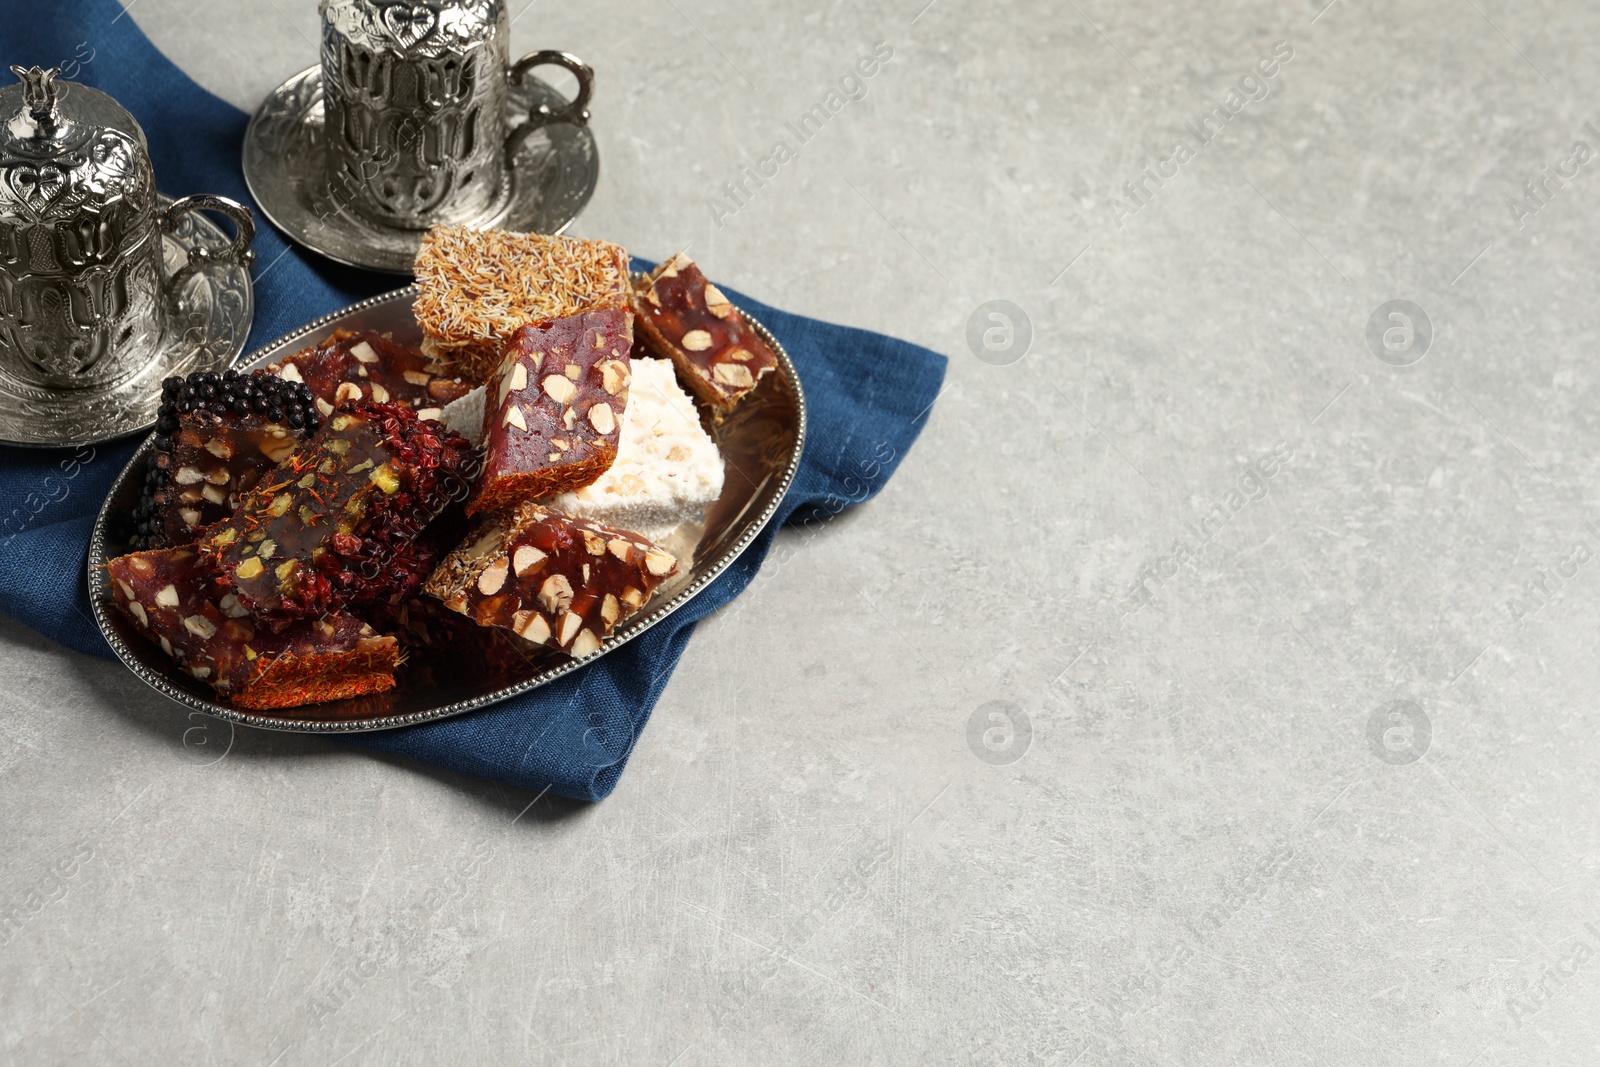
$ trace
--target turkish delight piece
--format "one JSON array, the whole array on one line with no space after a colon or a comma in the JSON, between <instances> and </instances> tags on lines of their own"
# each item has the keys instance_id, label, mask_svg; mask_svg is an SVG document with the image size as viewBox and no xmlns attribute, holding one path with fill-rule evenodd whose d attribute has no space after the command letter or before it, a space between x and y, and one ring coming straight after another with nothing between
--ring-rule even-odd
<instances>
[{"instance_id":1,"label":"turkish delight piece","mask_svg":"<svg viewBox=\"0 0 1600 1067\"><path fill-rule=\"evenodd\" d=\"M657 268L635 292L634 306L640 322L640 331L657 354L672 360L692 392L720 418L732 410L777 363L773 350L687 256L682 253Z\"/></svg>"},{"instance_id":2,"label":"turkish delight piece","mask_svg":"<svg viewBox=\"0 0 1600 1067\"><path fill-rule=\"evenodd\" d=\"M147 456L145 483L133 515L136 550L194 543L207 527L232 515L241 494L255 484L262 472L276 466L319 426L311 397L305 388L265 374L243 374L230 370L222 373L204 372L164 380L153 445Z\"/></svg>"},{"instance_id":3,"label":"turkish delight piece","mask_svg":"<svg viewBox=\"0 0 1600 1067\"><path fill-rule=\"evenodd\" d=\"M420 418L438 418L444 406L466 394L477 384L452 377L441 365L384 333L339 330L318 344L269 366L267 371L285 380L303 382L313 396L317 410L325 417L346 402L366 401L402 404L416 411Z\"/></svg>"},{"instance_id":4,"label":"turkish delight piece","mask_svg":"<svg viewBox=\"0 0 1600 1067\"><path fill-rule=\"evenodd\" d=\"M653 358L658 355L650 344L642 329L636 329L630 355L632 359Z\"/></svg>"},{"instance_id":5,"label":"turkish delight piece","mask_svg":"<svg viewBox=\"0 0 1600 1067\"><path fill-rule=\"evenodd\" d=\"M435 688L463 700L470 692L487 693L527 678L530 671L560 665L567 657L557 650L534 647L508 629L478 626L472 619L450 610L434 598L422 596L408 602L386 626L373 622L375 628L396 638L403 650L403 665L398 684L403 688Z\"/></svg>"},{"instance_id":6,"label":"turkish delight piece","mask_svg":"<svg viewBox=\"0 0 1600 1067\"><path fill-rule=\"evenodd\" d=\"M316 617L360 599L378 599L406 575L390 565L400 547L410 543L453 500L464 499L476 468L476 454L469 444L434 421L421 420L408 408L393 404L359 403L338 410L322 429L244 497L237 512L200 542L202 559L249 612L268 618Z\"/></svg>"},{"instance_id":7,"label":"turkish delight piece","mask_svg":"<svg viewBox=\"0 0 1600 1067\"><path fill-rule=\"evenodd\" d=\"M381 632L392 635L407 649L433 649L456 653L458 663L464 642L473 641L488 632L460 614L448 610L437 600L425 595L402 602L391 611L387 609L375 616L368 614L365 619ZM414 661L408 660L408 668Z\"/></svg>"},{"instance_id":8,"label":"turkish delight piece","mask_svg":"<svg viewBox=\"0 0 1600 1067\"><path fill-rule=\"evenodd\" d=\"M345 608L382 632L400 635L408 607L423 604L439 605L421 595L422 587L437 566L461 540L466 531L468 521L461 499L452 499L445 508L415 539L398 545L381 570L382 581L360 582ZM376 569L369 565L365 569L372 572ZM402 635L402 644L409 644Z\"/></svg>"},{"instance_id":9,"label":"turkish delight piece","mask_svg":"<svg viewBox=\"0 0 1600 1067\"><path fill-rule=\"evenodd\" d=\"M677 571L675 557L636 533L566 516L529 502L515 509L484 516L468 537L432 574L424 591L480 625L507 628L529 641L581 658L597 649L618 623L640 610L660 583Z\"/></svg>"},{"instance_id":10,"label":"turkish delight piece","mask_svg":"<svg viewBox=\"0 0 1600 1067\"><path fill-rule=\"evenodd\" d=\"M219 589L204 570L195 547L181 547L135 553L116 558L107 565L113 601L136 625L192 676L211 685L220 696L239 707L254 709L285 708L385 691L393 687L400 646L349 614L334 613L316 620L298 620L275 629L253 619L233 595Z\"/></svg>"},{"instance_id":11,"label":"turkish delight piece","mask_svg":"<svg viewBox=\"0 0 1600 1067\"><path fill-rule=\"evenodd\" d=\"M504 347L520 327L601 307L628 308L630 300L629 256L622 247L605 241L490 230L475 230L462 226L438 226L426 233L414 265L418 292L413 312L424 333L423 353L440 361L475 384L486 381L498 365Z\"/></svg>"},{"instance_id":12,"label":"turkish delight piece","mask_svg":"<svg viewBox=\"0 0 1600 1067\"><path fill-rule=\"evenodd\" d=\"M631 360L632 378L615 461L593 484L548 498L541 503L566 514L648 534L700 517L706 507L720 498L725 466L716 445L702 427L695 404L678 383L672 364L664 359L647 358Z\"/></svg>"},{"instance_id":13,"label":"turkish delight piece","mask_svg":"<svg viewBox=\"0 0 1600 1067\"><path fill-rule=\"evenodd\" d=\"M516 331L493 377L484 387L484 471L468 504L469 513L499 509L549 494L576 489L596 481L616 458L621 420L628 400L632 314L625 309L611 308L545 321Z\"/></svg>"}]
</instances>

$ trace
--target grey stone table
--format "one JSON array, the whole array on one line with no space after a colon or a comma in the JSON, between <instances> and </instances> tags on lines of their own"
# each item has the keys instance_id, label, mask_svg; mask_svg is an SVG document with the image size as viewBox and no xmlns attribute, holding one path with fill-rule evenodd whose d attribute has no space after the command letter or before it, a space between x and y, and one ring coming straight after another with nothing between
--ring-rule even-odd
<instances>
[{"instance_id":1,"label":"grey stone table","mask_svg":"<svg viewBox=\"0 0 1600 1067\"><path fill-rule=\"evenodd\" d=\"M950 355L949 390L884 496L812 533L788 532L751 593L702 627L609 801L576 806L306 738L205 727L112 666L63 653L12 622L0 625L0 802L5 813L0 1029L7 1064L655 1063L1434 1064L1475 1067L1600 1063L1600 708L1600 476L1595 235L1600 223L1600 7L1577 0L1335 0L778 3L515 3L517 48L568 47L596 65L603 184L576 228L659 258L687 244L717 278L789 309L904 336ZM199 82L244 108L315 56L312 0L135 0L130 15ZM820 103L830 119L803 142L789 128ZM870 79L845 80L873 48L893 54Z\"/></svg>"}]
</instances>

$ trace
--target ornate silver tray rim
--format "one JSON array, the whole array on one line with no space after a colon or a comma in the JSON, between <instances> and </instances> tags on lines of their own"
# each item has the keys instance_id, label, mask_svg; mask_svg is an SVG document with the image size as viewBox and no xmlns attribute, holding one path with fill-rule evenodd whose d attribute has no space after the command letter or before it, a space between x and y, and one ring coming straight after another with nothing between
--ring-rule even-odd
<instances>
[{"instance_id":1,"label":"ornate silver tray rim","mask_svg":"<svg viewBox=\"0 0 1600 1067\"><path fill-rule=\"evenodd\" d=\"M693 581L663 602L647 604L646 609L627 621L591 655L542 668L529 677L481 696L407 714L336 720L310 720L287 715L260 714L199 697L176 686L121 637L110 616L114 610L105 595L102 576L107 560L107 529L113 502L128 479L141 473L153 436L140 446L111 487L95 521L89 547L86 574L91 608L102 635L119 659L140 679L168 698L194 710L238 724L265 729L303 733L347 733L383 730L445 719L484 708L541 687L599 659L664 620L709 586L745 551L775 515L798 472L807 433L807 410L801 381L785 349L763 324L740 309L747 322L772 348L778 359L778 371L793 394L794 445L761 513L739 518L744 530L722 553L694 571ZM418 290L413 285L357 303L320 318L264 346L237 363L241 370L263 365L317 331L340 323L343 319L391 302L411 301ZM158 651L149 659L161 659Z\"/></svg>"}]
</instances>

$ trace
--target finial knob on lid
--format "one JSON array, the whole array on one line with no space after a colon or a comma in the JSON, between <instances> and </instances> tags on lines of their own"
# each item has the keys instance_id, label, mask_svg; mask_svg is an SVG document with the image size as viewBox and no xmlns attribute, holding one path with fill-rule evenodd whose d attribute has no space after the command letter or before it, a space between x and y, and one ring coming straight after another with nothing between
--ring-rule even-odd
<instances>
[{"instance_id":1,"label":"finial knob on lid","mask_svg":"<svg viewBox=\"0 0 1600 1067\"><path fill-rule=\"evenodd\" d=\"M28 69L18 65L11 65L10 69L23 83L24 110L42 135L48 136L54 133L61 124L61 114L58 107L58 90L54 81L61 73L60 67L44 68L36 66Z\"/></svg>"}]
</instances>

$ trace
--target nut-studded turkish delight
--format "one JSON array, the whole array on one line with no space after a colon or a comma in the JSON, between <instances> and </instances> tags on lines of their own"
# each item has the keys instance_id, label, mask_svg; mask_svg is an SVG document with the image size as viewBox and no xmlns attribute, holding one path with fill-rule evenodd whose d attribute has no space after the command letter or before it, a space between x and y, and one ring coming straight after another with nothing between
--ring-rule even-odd
<instances>
[{"instance_id":1,"label":"nut-studded turkish delight","mask_svg":"<svg viewBox=\"0 0 1600 1067\"><path fill-rule=\"evenodd\" d=\"M632 314L625 309L611 308L550 320L519 329L507 347L494 377L484 387L484 472L468 504L469 513L499 509L541 496L579 488L598 479L616 459L620 423L628 400Z\"/></svg>"},{"instance_id":2,"label":"nut-studded turkish delight","mask_svg":"<svg viewBox=\"0 0 1600 1067\"><path fill-rule=\"evenodd\" d=\"M259 616L278 618L315 617L360 599L382 599L383 590L407 575L388 566L400 547L409 544L454 499L464 498L476 466L474 449L457 435L397 404L352 404L334 413L316 437L304 444L245 496L237 512L201 541L202 559L246 609Z\"/></svg>"},{"instance_id":3,"label":"nut-studded turkish delight","mask_svg":"<svg viewBox=\"0 0 1600 1067\"><path fill-rule=\"evenodd\" d=\"M399 645L348 614L334 613L315 620L299 620L274 628L253 620L234 595L218 589L205 571L193 546L135 553L114 559L107 565L115 604L189 674L211 685L219 695L240 707L255 709L285 708L385 691L392 688L399 659Z\"/></svg>"},{"instance_id":4,"label":"nut-studded turkish delight","mask_svg":"<svg viewBox=\"0 0 1600 1067\"><path fill-rule=\"evenodd\" d=\"M240 495L254 485L263 471L276 466L318 427L318 418L306 388L263 374L243 374L230 370L222 373L200 372L185 378L166 378L140 501L134 509L134 548L153 548L193 543L207 527L228 517L238 505Z\"/></svg>"},{"instance_id":5,"label":"nut-studded turkish delight","mask_svg":"<svg viewBox=\"0 0 1600 1067\"><path fill-rule=\"evenodd\" d=\"M430 577L424 591L480 625L508 628L530 642L581 657L595 651L618 623L640 610L660 583L677 571L676 558L637 534L564 515L527 502L516 509L483 517L469 536Z\"/></svg>"},{"instance_id":6,"label":"nut-studded turkish delight","mask_svg":"<svg viewBox=\"0 0 1600 1067\"><path fill-rule=\"evenodd\" d=\"M640 331L658 355L672 359L689 388L720 418L732 410L777 363L774 352L725 297L682 252L656 269L635 291L634 307L639 318Z\"/></svg>"},{"instance_id":7,"label":"nut-studded turkish delight","mask_svg":"<svg viewBox=\"0 0 1600 1067\"><path fill-rule=\"evenodd\" d=\"M267 371L287 381L303 382L315 400L317 410L326 418L343 403L365 401L402 404L415 410L420 418L438 418L444 406L466 394L477 384L450 376L443 366L383 333L339 330L313 347L290 356L269 367Z\"/></svg>"}]
</instances>

